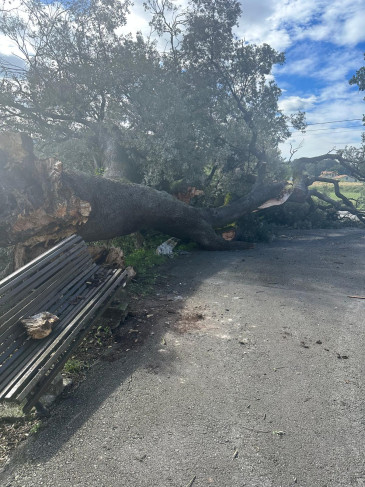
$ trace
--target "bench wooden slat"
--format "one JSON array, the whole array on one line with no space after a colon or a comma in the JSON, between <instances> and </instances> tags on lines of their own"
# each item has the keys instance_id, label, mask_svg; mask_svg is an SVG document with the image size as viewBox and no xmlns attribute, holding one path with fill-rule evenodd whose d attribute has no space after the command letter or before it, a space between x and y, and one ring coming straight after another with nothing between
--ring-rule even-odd
<instances>
[{"instance_id":1,"label":"bench wooden slat","mask_svg":"<svg viewBox=\"0 0 365 487\"><path fill-rule=\"evenodd\" d=\"M39 354L60 334L67 324L85 305L85 303L80 301L78 305L71 305L65 309L70 311L61 317L61 321L56 324L54 329L50 335L41 341L28 339L26 335L24 336L24 340L19 349L5 362L1 368L1 373L0 390L2 390L8 386L10 381L15 377L18 372L22 370L33 361L34 361ZM97 288L88 288L85 277L81 276L79 283L73 290L78 294L86 290L85 299L89 299L96 292ZM57 303L55 303L55 309L49 309L53 313L57 308ZM0 391L0 398L4 394Z\"/></svg>"},{"instance_id":2,"label":"bench wooden slat","mask_svg":"<svg viewBox=\"0 0 365 487\"><path fill-rule=\"evenodd\" d=\"M18 302L30 292L30 288L36 290L38 286L55 274L69 261L76 258L80 252L86 253L85 243L81 242L69 249L41 268L36 270L20 281L19 281L17 285L9 289L4 293L0 299L0 314L6 313L6 308L11 308L14 303Z\"/></svg>"},{"instance_id":3,"label":"bench wooden slat","mask_svg":"<svg viewBox=\"0 0 365 487\"><path fill-rule=\"evenodd\" d=\"M27 371L31 368L33 364L37 362L38 358L44 355L47 356L53 351L53 348L59 336L64 333L71 321L84 312L85 303L81 301L78 305L74 306L71 310L57 325L52 333L47 337L41 341L33 340L29 340L26 349L22 350L22 354L19 360L15 362L13 366L2 374L4 383L0 392L0 397L6 397L6 391L21 378L24 378ZM86 300L91 300L98 292L100 288L87 288ZM85 289L87 287L84 283Z\"/></svg>"},{"instance_id":4,"label":"bench wooden slat","mask_svg":"<svg viewBox=\"0 0 365 487\"><path fill-rule=\"evenodd\" d=\"M75 278L63 287L58 296L49 296L50 299L44 303L44 309L58 316L57 313L62 313L61 305L66 306L65 302L69 299L71 299L71 295L77 292L76 288L74 289L75 284L77 286L79 281L90 279L97 270L96 264L94 262L90 267L88 261L85 264L79 267L79 272ZM3 351L2 345L8 338L11 334L15 337L19 335L19 331L24 332L24 327L19 321L19 325L15 324L10 327L3 326L3 330L0 325L0 351Z\"/></svg>"},{"instance_id":5,"label":"bench wooden slat","mask_svg":"<svg viewBox=\"0 0 365 487\"><path fill-rule=\"evenodd\" d=\"M52 258L71 246L80 241L82 242L82 238L76 235L72 235L62 241L54 247L41 255L13 273L6 277L0 281L0 295L10 288L15 286L18 282L22 280L35 270L38 266L42 265Z\"/></svg>"},{"instance_id":6,"label":"bench wooden slat","mask_svg":"<svg viewBox=\"0 0 365 487\"><path fill-rule=\"evenodd\" d=\"M45 393L52 382L59 372L64 366L70 355L70 350L66 349L59 358L57 362L52 367L43 378L31 392L28 396L23 408L24 413L28 414L38 401L41 396ZM93 324L108 306L112 300L115 289L112 289L108 297L97 311L93 317L90 326L84 326L74 339L72 343L72 349L76 348L82 341L88 333L90 328ZM122 278L119 282L117 287L121 285L124 287L129 276L124 274Z\"/></svg>"},{"instance_id":7,"label":"bench wooden slat","mask_svg":"<svg viewBox=\"0 0 365 487\"><path fill-rule=\"evenodd\" d=\"M46 303L47 310L52 313L57 315L61 319L67 318L67 310L75 308L74 304L67 303L74 295L79 295L86 287L86 281L92 277L98 269L95 263L91 268L87 268L65 287L63 296L60 301L56 302L51 306ZM1 339L5 338L0 345L0 363L3 364L1 368L1 377L4 378L4 373L9 365L8 362L16 359L14 352L22 345L24 345L27 339L27 334L23 325L19 322L19 326L10 328L8 331L9 336L2 336ZM30 352L39 345L36 340L32 340L33 346L27 345ZM13 356L5 362L7 356L14 354ZM62 304L64 310L60 313L59 311Z\"/></svg>"},{"instance_id":8,"label":"bench wooden slat","mask_svg":"<svg viewBox=\"0 0 365 487\"><path fill-rule=\"evenodd\" d=\"M64 353L76 338L79 333L92 318L95 317L97 312L113 293L118 286L125 280L128 275L128 271L122 271L121 269L114 271L112 278L108 281L87 306L87 313L82 312L83 316L81 314L74 319L74 323L70 323L68 327L70 332L67 338L59 337L58 340L62 340L62 342L51 356L47 363L47 367L50 368L62 353ZM34 382L32 386L31 381L21 393L17 397L17 401L22 401L29 393L29 388L34 388ZM43 375L43 368L36 374L39 375ZM34 381L38 380L36 375L32 380ZM67 331L65 329L65 336ZM89 329L90 324L87 328Z\"/></svg>"},{"instance_id":9,"label":"bench wooden slat","mask_svg":"<svg viewBox=\"0 0 365 487\"><path fill-rule=\"evenodd\" d=\"M6 398L16 397L18 401L24 400L40 379L55 362L60 355L67 349L74 339L77 334L93 316L103 303L118 286L122 280L126 277L127 271L116 270L111 277L100 287L95 295L80 312L67 326L61 333L52 343L48 350L43 353L27 372L20 378L15 386L6 394ZM36 372L36 374L25 387L21 390L28 379L32 372ZM40 370L37 369L41 366Z\"/></svg>"},{"instance_id":10,"label":"bench wooden slat","mask_svg":"<svg viewBox=\"0 0 365 487\"><path fill-rule=\"evenodd\" d=\"M35 292L30 294L29 298L24 298L21 302L2 316L0 320L0 334L3 329L14 324L23 317L30 316L38 310L48 311L47 309L43 309L49 301L54 301L59 298L59 294L65 284L70 278L72 273L74 274L78 272L78 266L83 267L91 264L91 262L88 254L84 253L78 255L77 259L69 263L52 279L43 283Z\"/></svg>"},{"instance_id":11,"label":"bench wooden slat","mask_svg":"<svg viewBox=\"0 0 365 487\"><path fill-rule=\"evenodd\" d=\"M20 322L6 330L0 338L0 364L3 364L0 369L3 373L4 367L4 362L9 355L13 353L16 349L25 344L27 338L27 334L23 325ZM64 290L64 294L60 300L53 303L46 303L45 307L50 312L57 315L60 304L64 304L64 301L72 299L74 293L79 294L81 291L79 286L84 285L85 288L85 282L95 273L97 268L94 263L92 267L85 270L80 269L80 274L77 279L74 279ZM68 303L66 306L73 308L74 304ZM58 316L62 318L62 313ZM68 288L72 285L71 289Z\"/></svg>"},{"instance_id":12,"label":"bench wooden slat","mask_svg":"<svg viewBox=\"0 0 365 487\"><path fill-rule=\"evenodd\" d=\"M36 273L29 284L25 280L24 284L27 286L27 290L23 288L23 283L21 284L22 288L18 293L18 288L11 289L9 293L4 294L2 298L4 301L0 307L0 313L1 321L5 321L3 316L13 308L16 303L18 303L24 299L29 299L31 297L36 297L42 290L47 283L49 287L53 282L56 282L60 273L64 273L66 266L68 270L73 268L73 262L77 265L77 261L81 258L88 257L90 262L92 261L86 248L74 248L71 253L64 256L64 260L58 261L54 267L53 263L45 268L41 274Z\"/></svg>"}]
</instances>

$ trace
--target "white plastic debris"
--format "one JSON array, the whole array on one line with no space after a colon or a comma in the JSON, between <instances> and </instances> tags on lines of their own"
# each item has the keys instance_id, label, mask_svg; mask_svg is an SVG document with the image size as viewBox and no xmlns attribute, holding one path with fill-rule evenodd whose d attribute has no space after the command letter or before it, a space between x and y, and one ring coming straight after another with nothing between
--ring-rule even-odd
<instances>
[{"instance_id":1,"label":"white plastic debris","mask_svg":"<svg viewBox=\"0 0 365 487\"><path fill-rule=\"evenodd\" d=\"M346 219L351 221L358 222L360 221L358 217L355 215L354 215L347 211L338 211L337 214L339 219L342 220L346 220Z\"/></svg>"},{"instance_id":2,"label":"white plastic debris","mask_svg":"<svg viewBox=\"0 0 365 487\"><path fill-rule=\"evenodd\" d=\"M179 241L179 240L173 237L172 237L157 247L156 252L159 255L165 255L172 256L174 247L176 246Z\"/></svg>"}]
</instances>

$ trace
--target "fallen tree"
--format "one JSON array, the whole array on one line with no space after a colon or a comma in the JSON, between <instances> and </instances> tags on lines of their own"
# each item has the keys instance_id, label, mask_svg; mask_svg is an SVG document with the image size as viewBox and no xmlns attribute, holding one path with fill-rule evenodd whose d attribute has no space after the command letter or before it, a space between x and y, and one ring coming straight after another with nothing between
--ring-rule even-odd
<instances>
[{"instance_id":1,"label":"fallen tree","mask_svg":"<svg viewBox=\"0 0 365 487\"><path fill-rule=\"evenodd\" d=\"M64 171L61 162L51 158L39 160L34 156L32 140L24 134L2 133L0 137L0 247L15 246L15 267L20 266L60 239L73 233L78 233L87 241L103 240L132 233L138 230L152 228L176 237L196 241L202 248L212 250L245 249L252 245L244 242L225 240L214 231L252 212L283 203L287 200L303 202L313 194L320 197L317 192L308 191L308 186L314 181L303 174L306 161L300 158L295 165L297 175L293 184L286 181L266 183L259 177L248 194L229 205L216 208L199 208L190 206L168 194L143 185L131 184L78 172ZM363 222L365 215L354 207L344 196L340 207L357 214Z\"/></svg>"},{"instance_id":2,"label":"fallen tree","mask_svg":"<svg viewBox=\"0 0 365 487\"><path fill-rule=\"evenodd\" d=\"M317 162L311 159L298 159L290 165L280 157L279 144L290 137L289 125L304 131L304 113L284 116L278 104L281 91L274 81L268 78L274 66L284 62L284 55L265 44L257 46L237 40L234 31L242 12L238 0L191 0L183 11L169 2L146 1L146 7L151 15L151 25L157 37L168 36L170 44L162 54L153 42L139 34L135 40L119 31L126 24L129 2L76 2L47 5L35 0L3 3L0 32L12 41L18 50L21 63L4 56L0 60L0 129L33 134L40 159L34 156L31 140L24 135L0 133L0 247L15 245L15 265L20 265L64 236L77 232L89 241L102 240L150 228L156 229L175 237L193 239L206 249L248 248L244 242L227 242L213 230L240 220L253 212L289 201L305 202L313 196L340 210L348 211L364 221L364 215L349 198L342 197L338 182L333 182L338 201L310 186L314 179L307 175L306 166ZM350 168L358 179L363 173L363 153L351 155ZM191 195L203 194L201 208L194 207L150 186L178 195L189 204ZM60 158L66 166L105 176L99 177L65 170L61 162L48 156ZM346 168L341 154L316 158L334 158ZM293 168L292 183L285 180ZM219 207L212 207L232 200L231 204ZM361 79L353 78L362 90Z\"/></svg>"},{"instance_id":3,"label":"fallen tree","mask_svg":"<svg viewBox=\"0 0 365 487\"><path fill-rule=\"evenodd\" d=\"M76 232L87 241L102 240L129 234L143 228L152 228L179 238L186 238L196 241L205 249L218 250L247 248L251 245L244 242L230 242L217 235L214 229L231 222L245 214L253 211L269 200L278 201L293 188L285 182L278 182L266 185L257 184L249 194L230 205L218 208L195 208L180 201L169 194L146 186L119 182L101 177L95 177L79 172L63 171L62 163L52 158L41 160L34 157L31 138L23 134L4 133L0 135L0 246L16 245L15 260L18 267L38 252L61 238Z\"/></svg>"}]
</instances>

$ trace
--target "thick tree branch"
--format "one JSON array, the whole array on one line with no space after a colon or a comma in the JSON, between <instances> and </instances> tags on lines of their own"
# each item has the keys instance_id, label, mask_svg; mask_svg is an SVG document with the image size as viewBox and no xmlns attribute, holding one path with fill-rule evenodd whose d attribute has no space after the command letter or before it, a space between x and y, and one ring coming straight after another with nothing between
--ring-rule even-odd
<instances>
[{"instance_id":1,"label":"thick tree branch","mask_svg":"<svg viewBox=\"0 0 365 487\"><path fill-rule=\"evenodd\" d=\"M340 190L339 181L329 178L319 177L317 177L312 180L314 183L315 181L329 183L329 184L333 184L335 193L336 196L342 200L345 205L356 210L358 210L356 208L353 204L346 196L342 194Z\"/></svg>"},{"instance_id":2,"label":"thick tree branch","mask_svg":"<svg viewBox=\"0 0 365 487\"><path fill-rule=\"evenodd\" d=\"M340 211L345 211L351 214L356 216L362 223L365 223L365 212L357 209L351 204L351 206L348 206L342 202L337 201L322 193L316 189L311 189L309 192L309 196L314 196L329 204L337 210Z\"/></svg>"},{"instance_id":3,"label":"thick tree branch","mask_svg":"<svg viewBox=\"0 0 365 487\"><path fill-rule=\"evenodd\" d=\"M277 200L277 202L281 201L285 193L291 193L292 189L292 185L285 182L278 182L254 187L252 191L247 195L235 201L229 205L215 208L200 209L205 219L213 226L217 228L233 222L246 215L256 210L266 202L270 200ZM272 206L279 203L272 202Z\"/></svg>"}]
</instances>

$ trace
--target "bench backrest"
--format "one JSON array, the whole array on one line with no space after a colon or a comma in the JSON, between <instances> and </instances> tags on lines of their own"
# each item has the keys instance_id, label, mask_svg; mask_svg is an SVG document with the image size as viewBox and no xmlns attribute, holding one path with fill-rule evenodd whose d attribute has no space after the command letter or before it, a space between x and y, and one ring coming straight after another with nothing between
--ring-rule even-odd
<instances>
[{"instance_id":1,"label":"bench backrest","mask_svg":"<svg viewBox=\"0 0 365 487\"><path fill-rule=\"evenodd\" d=\"M0 281L0 339L23 317L28 317L40 310L47 310L62 297L59 292L72 287L73 277L77 278L82 273L94 265L85 243L79 236L71 236L50 250L17 271Z\"/></svg>"}]
</instances>

